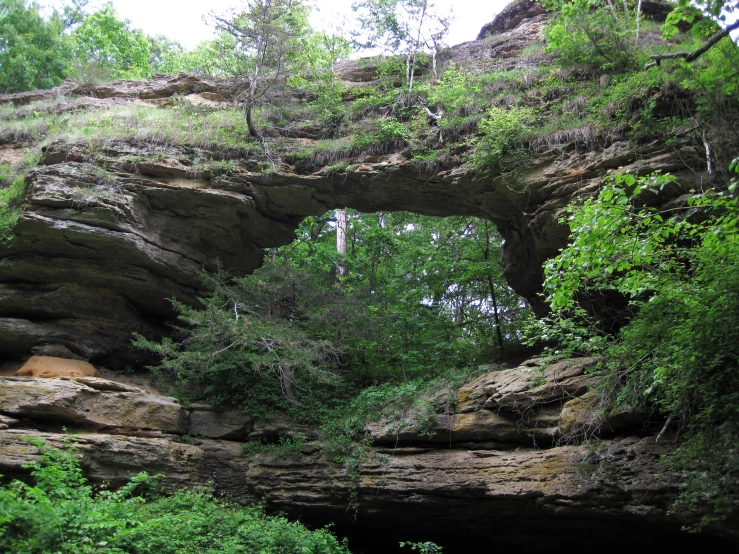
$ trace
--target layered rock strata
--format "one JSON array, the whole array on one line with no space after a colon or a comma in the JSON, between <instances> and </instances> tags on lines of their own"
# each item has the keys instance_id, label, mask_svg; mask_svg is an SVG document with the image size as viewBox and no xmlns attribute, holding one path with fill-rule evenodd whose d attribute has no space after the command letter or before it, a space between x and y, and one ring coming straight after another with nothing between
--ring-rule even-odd
<instances>
[{"instance_id":1,"label":"layered rock strata","mask_svg":"<svg viewBox=\"0 0 739 554\"><path fill-rule=\"evenodd\" d=\"M526 536L549 541L564 532L578 534L580 541L607 536L626 544L617 530L647 528L669 540L678 536L679 525L692 522L690 514L668 515L678 492L678 477L667 471L661 456L674 448L673 436L654 441L661 424L645 426L643 418L615 423L600 419L598 427L591 427L593 414L588 397L592 377L586 374L595 360L533 361L511 370L494 371L468 384L449 397L449 391L430 398L440 413L437 432L421 435L410 418L402 433L390 432L384 423L367 424L373 445L343 459L325 453L309 428L292 428L284 422L255 422L239 412L221 412L207 405L182 406L173 399L154 395L126 384L95 378L32 379L16 377L0 379L0 472L7 477L27 475L22 466L37 459L38 449L24 437L40 437L57 446L65 436L61 426L77 434L85 473L94 481L120 485L139 470L161 475L168 487L190 487L211 481L215 489L243 502L264 501L270 510L282 510L316 524L334 521L350 534L388 526L437 537L442 529L453 529L463 544L472 537L497 537L498 543L525 545L534 552L534 545ZM275 440L299 431L308 436L297 455L243 454L241 440ZM587 425L591 437L602 437L588 446L568 444L574 421ZM729 525L701 538L730 547L737 538ZM452 413L443 414L443 406L455 405Z\"/></svg>"},{"instance_id":2,"label":"layered rock strata","mask_svg":"<svg viewBox=\"0 0 739 554\"><path fill-rule=\"evenodd\" d=\"M130 344L132 331L152 338L161 336L174 316L169 297L193 305L203 288L198 273L220 267L236 275L244 275L262 264L263 250L289 243L301 219L343 206L367 212L401 210L439 216L462 215L482 217L494 221L505 240L502 263L507 281L540 312L546 311L541 299L542 263L566 244L568 229L558 222L564 206L574 197L596 191L609 171L626 171L641 175L656 171L675 173L679 183L657 201L668 204L684 190L701 187L706 177L704 153L686 136L677 136L669 146L659 142L635 144L616 135L597 138L594 128L586 128L567 136L545 137L532 146L532 162L518 171L504 174L472 174L458 167L442 167L428 174L399 151L388 155L355 157L348 174L336 175L327 168L272 163L263 153L128 140L108 140L102 145L57 143L46 147L41 166L30 172L30 187L12 247L0 246L0 353L21 360L35 348L62 347L98 365L121 367L138 363ZM208 81L183 74L175 77L158 76L149 83L129 81L104 85L80 85L69 81L56 89L0 96L0 103L15 103L21 116L31 101L61 99L47 109L61 113L83 109L104 111L111 106L141 104L166 106L176 95L180 102L209 103L231 100L238 83ZM547 55L523 56L524 47L538 42L548 17L536 2L514 3L486 29L496 36L455 46L441 56L473 71L519 69L537 66ZM351 61L339 64L337 71L349 89L373 84L375 67ZM0 158L12 164L23 158L21 148L33 144L33 136L17 130L0 138ZM229 162L229 172L204 170L204 161ZM281 148L304 148L306 139L282 138ZM669 97L656 97L655 110L670 112Z\"/></svg>"}]
</instances>

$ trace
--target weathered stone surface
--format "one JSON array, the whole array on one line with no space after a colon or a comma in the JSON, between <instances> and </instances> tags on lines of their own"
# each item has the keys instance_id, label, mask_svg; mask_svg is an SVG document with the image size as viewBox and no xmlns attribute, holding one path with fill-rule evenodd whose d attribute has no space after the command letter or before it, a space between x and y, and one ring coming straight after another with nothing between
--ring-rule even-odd
<instances>
[{"instance_id":1,"label":"weathered stone surface","mask_svg":"<svg viewBox=\"0 0 739 554\"><path fill-rule=\"evenodd\" d=\"M146 438L84 433L79 440L83 467L91 480L119 486L140 471L163 475L164 486L179 488L206 483L210 478L218 491L244 502L265 501L269 510L283 510L308 522L365 525L378 529L388 525L430 534L443 528L459 533L498 536L501 543L528 544L527 535L538 540L556 540L563 532L619 540L617 530L629 525L653 533L677 533L680 524L691 522L688 516L667 515L678 491L660 456L669 451L671 440L655 444L653 437L603 441L594 454L579 446L566 446L548 450L522 449L515 451L485 450L444 450L400 449L386 460L371 451L359 468L359 477L355 479L343 464L337 464L320 453L317 448L308 448L296 458L241 454L238 443L202 439L191 445L162 438ZM37 448L23 439L28 430L0 430L0 473L10 477L25 475L22 465L37 460ZM49 444L60 445L63 434L32 432L32 436L44 438ZM353 494L358 502L356 512L348 507ZM727 529L725 535L736 536L736 530Z\"/></svg>"},{"instance_id":2,"label":"weathered stone surface","mask_svg":"<svg viewBox=\"0 0 739 554\"><path fill-rule=\"evenodd\" d=\"M574 409L570 399L562 412L561 389L549 388L551 400L537 412L535 400L523 401L518 394L528 394L538 402L545 400L536 388L520 393L505 371L496 371L469 384L465 389L483 391L477 396L468 394L478 410L441 416L440 433L431 439L415 435L412 429L388 442L376 436L376 446L365 449L359 465L324 454L313 430L281 420L256 422L250 440L274 441L281 437L303 435L308 439L296 456L244 455L239 442L204 438L206 434L243 438L245 431L244 419L198 404L191 406L190 427L184 426L184 410L171 399L144 394L127 385L96 378L38 379L0 378L0 462L0 473L9 478L27 476L23 466L38 459L38 449L24 437L40 438L57 447L68 435L49 431L64 424L77 434L85 473L93 481L119 486L140 471L162 475L165 487L179 488L212 483L217 491L243 502L264 501L270 510L284 511L315 524L352 524L346 531L392 527L415 532L429 539L442 529L488 537L505 536L505 541L529 547L527 535L555 540L564 530L592 542L623 526L649 529L649 533L677 533L680 525L695 521L692 513L668 513L679 492L679 477L670 473L662 457L676 446L672 436L655 443L655 436L638 423L636 433L601 441L593 448L536 439L536 432L543 436ZM485 386L505 381L517 396L516 406L528 406L518 420L507 418L505 409L478 409L485 403ZM574 366L582 372L588 361L560 365L551 372L563 382L576 376ZM729 525L713 530L735 541L739 540L735 528ZM590 392L578 397L586 403L572 420L585 421ZM171 433L193 435L186 442ZM543 427L525 418L545 419Z\"/></svg>"},{"instance_id":3,"label":"weathered stone surface","mask_svg":"<svg viewBox=\"0 0 739 554\"><path fill-rule=\"evenodd\" d=\"M188 428L188 433L196 437L200 436L217 439L240 440L246 440L253 428L253 420L241 410L221 410L206 404L194 404L190 406Z\"/></svg>"},{"instance_id":4,"label":"weathered stone surface","mask_svg":"<svg viewBox=\"0 0 739 554\"><path fill-rule=\"evenodd\" d=\"M583 395L594 382L592 377L585 375L584 370L593 365L596 361L591 358L579 358L550 362L546 360L537 359L526 362L519 368L491 373L485 379L482 390L488 397L485 403L485 408L490 409L502 408L522 412L534 406Z\"/></svg>"},{"instance_id":5,"label":"weathered stone surface","mask_svg":"<svg viewBox=\"0 0 739 554\"><path fill-rule=\"evenodd\" d=\"M253 429L249 435L249 441L258 441L267 443L272 442L277 442L281 437L292 438L303 437L316 438L318 434L318 430L314 427L303 424L298 424L283 416L277 416L271 419L257 419L253 425Z\"/></svg>"},{"instance_id":6,"label":"weathered stone surface","mask_svg":"<svg viewBox=\"0 0 739 554\"><path fill-rule=\"evenodd\" d=\"M30 172L30 188L12 247L0 246L0 352L20 360L38 346L60 345L100 366L122 367L140 362L129 346L132 331L154 339L167 331L163 323L175 317L168 297L194 306L203 288L197 272L215 269L217 260L234 275L244 275L262 264L263 250L290 242L301 219L343 206L367 212L397 210L440 216L461 215L492 219L505 239L502 262L506 279L540 314L547 310L541 299L542 263L567 244L568 229L558 221L571 198L595 192L608 172L621 171L644 175L654 171L672 172L678 180L661 192L656 202L670 206L688 190L705 186L705 152L685 133L668 146L661 142L641 144L627 142L616 132L601 138L592 127L540 139L532 148L533 162L513 173L473 175L458 167L442 167L435 175L419 175L417 168L402 152L351 159L353 168L347 175L334 175L318 166L284 163L274 166L261 152L226 151L129 141L108 141L90 154L89 144L52 144L45 151L44 166ZM69 82L53 90L0 96L0 102L24 103L66 95L67 99L55 109L105 109L107 103L144 102L163 103L176 94L199 95L211 102L231 98L239 82L212 82L184 74L145 82L128 81L97 86L83 86ZM535 1L523 0L506 9L489 27L497 37L460 44L440 54L440 62L452 60L471 71L522 69L542 62L522 54L525 47L538 41L548 17ZM375 77L372 65L347 62L340 67L340 76L357 85ZM225 175L200 169L207 160L231 160L234 170ZM305 147L301 139L282 139L285 149ZM29 137L8 137L18 142ZM261 169L274 168L267 176Z\"/></svg>"},{"instance_id":7,"label":"weathered stone surface","mask_svg":"<svg viewBox=\"0 0 739 554\"><path fill-rule=\"evenodd\" d=\"M546 11L538 0L517 0L508 4L500 13L496 15L493 21L483 26L477 37L478 41L486 38L486 36L498 34L515 29L520 26L522 22L541 16L547 13Z\"/></svg>"},{"instance_id":8,"label":"weathered stone surface","mask_svg":"<svg viewBox=\"0 0 739 554\"><path fill-rule=\"evenodd\" d=\"M97 373L95 367L84 361L73 359L68 359L49 356L31 356L16 373L17 376L23 376L37 378L80 377L95 377Z\"/></svg>"},{"instance_id":9,"label":"weathered stone surface","mask_svg":"<svg viewBox=\"0 0 739 554\"><path fill-rule=\"evenodd\" d=\"M586 427L590 435L597 436L600 431L609 433L622 426L617 422L613 425L599 417L589 402L577 414L573 413L575 403L583 394L590 400L593 393L589 390L595 380L584 372L596 362L591 358L551 361L539 359L529 360L517 368L492 371L459 389L453 413L448 413L449 403L448 399L437 406L437 425L432 429L419 430L418 416L411 411L391 421L382 421L369 424L366 429L376 445L389 446L405 446L410 444L463 445L467 448L478 448L496 444L496 448L505 443L550 446L563 437L569 437L577 431L581 437ZM632 414L629 422L633 423L640 416ZM591 422L598 417L597 426Z\"/></svg>"},{"instance_id":10,"label":"weathered stone surface","mask_svg":"<svg viewBox=\"0 0 739 554\"><path fill-rule=\"evenodd\" d=\"M32 348L31 353L35 356L46 356L87 362L87 360L75 354L65 346L60 344L44 344Z\"/></svg>"},{"instance_id":11,"label":"weathered stone surface","mask_svg":"<svg viewBox=\"0 0 739 554\"><path fill-rule=\"evenodd\" d=\"M205 483L209 476L202 466L203 452L201 448L164 438L145 438L116 435L84 433L76 440L83 455L81 462L87 474L95 481L109 483L114 487L123 485L135 474L144 471L152 475L161 474L165 486L181 488ZM40 438L50 445L60 447L69 435L60 433L34 432L26 429L2 431L0 438L0 473L9 477L24 475L23 465L38 460L38 449L25 438Z\"/></svg>"},{"instance_id":12,"label":"weathered stone surface","mask_svg":"<svg viewBox=\"0 0 739 554\"><path fill-rule=\"evenodd\" d=\"M0 95L0 104L12 103L16 105L24 105L33 102L67 96L86 96L100 99L115 98L120 98L128 100L139 98L148 100L168 98L178 94L188 94L198 92L223 93L223 87L217 87L213 82L191 75L182 73L176 76L155 75L152 80L147 82L137 81L122 81L112 84L90 85L82 85L73 81L69 80L52 89Z\"/></svg>"},{"instance_id":13,"label":"weathered stone surface","mask_svg":"<svg viewBox=\"0 0 739 554\"><path fill-rule=\"evenodd\" d=\"M98 384L97 389L72 379L51 379L39 381L21 377L0 377L0 413L14 417L36 419L57 425L75 425L85 428L101 429L114 428L148 429L181 434L186 431L186 412L176 399L137 392L120 392L111 386L106 389L99 379L94 382Z\"/></svg>"},{"instance_id":14,"label":"weathered stone surface","mask_svg":"<svg viewBox=\"0 0 739 554\"><path fill-rule=\"evenodd\" d=\"M18 424L19 420L0 414L0 430L6 429L14 426Z\"/></svg>"}]
</instances>

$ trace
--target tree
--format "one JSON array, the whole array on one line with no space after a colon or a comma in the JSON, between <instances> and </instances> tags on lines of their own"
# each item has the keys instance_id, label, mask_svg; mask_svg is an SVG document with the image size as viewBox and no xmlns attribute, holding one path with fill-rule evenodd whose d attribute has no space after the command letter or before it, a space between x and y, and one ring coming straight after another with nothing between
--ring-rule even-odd
<instances>
[{"instance_id":1,"label":"tree","mask_svg":"<svg viewBox=\"0 0 739 554\"><path fill-rule=\"evenodd\" d=\"M336 274L339 279L347 274L347 263L345 259L347 252L347 229L348 221L347 212L345 208L335 210L336 224L336 246L337 254L339 258L336 265Z\"/></svg>"},{"instance_id":2,"label":"tree","mask_svg":"<svg viewBox=\"0 0 739 554\"><path fill-rule=\"evenodd\" d=\"M155 69L160 73L169 74L175 74L183 72L212 77L220 76L225 77L236 77L239 73L239 65L235 50L235 44L233 39L229 34L220 33L215 39L201 42L192 50L183 50L171 49L163 53L161 60Z\"/></svg>"},{"instance_id":3,"label":"tree","mask_svg":"<svg viewBox=\"0 0 739 554\"><path fill-rule=\"evenodd\" d=\"M558 55L560 63L567 65L599 64L605 70L623 70L635 65L636 41L634 37L636 33L631 21L627 2L617 8L611 0L546 0L543 5L554 12L554 16L544 29L544 35L548 43L546 48L547 52Z\"/></svg>"},{"instance_id":4,"label":"tree","mask_svg":"<svg viewBox=\"0 0 739 554\"><path fill-rule=\"evenodd\" d=\"M149 41L141 31L131 29L129 21L118 18L110 3L102 9L85 18L72 34L75 43L78 66L77 71L78 78L87 79L94 78L98 72L102 77L123 78L143 78L151 76Z\"/></svg>"},{"instance_id":5,"label":"tree","mask_svg":"<svg viewBox=\"0 0 739 554\"><path fill-rule=\"evenodd\" d=\"M739 485L739 454L734 446L739 438L739 331L735 323L739 307L739 202L736 177L728 186L688 195L687 213L651 208L648 197L673 184L670 176L637 177L619 174L603 186L597 195L571 207L563 220L571 229L571 244L545 265L545 288L553 315L541 325L546 335L559 339L569 351L598 353L602 358L599 407L605 411L629 409L658 409L667 419L662 432L672 424L684 431L682 443L670 462L687 474L680 502L705 514L703 523L729 516L735 509ZM630 319L616 336L605 331L587 301L611 292L625 299ZM739 172L739 157L731 165L731 169Z\"/></svg>"},{"instance_id":6,"label":"tree","mask_svg":"<svg viewBox=\"0 0 739 554\"><path fill-rule=\"evenodd\" d=\"M386 51L395 52L399 51L404 54L406 63L406 82L408 86L408 95L412 94L415 74L421 53L430 49L433 59L432 64L435 73L436 55L442 44L452 19L451 12L442 14L432 0L361 0L353 4L353 9L358 12L361 28L369 33L368 42L364 45L372 47L381 44Z\"/></svg>"},{"instance_id":7,"label":"tree","mask_svg":"<svg viewBox=\"0 0 739 554\"><path fill-rule=\"evenodd\" d=\"M154 36L147 36L150 54L149 63L153 73L163 73L162 69L167 60L182 55L185 51L180 43L172 40L161 34Z\"/></svg>"},{"instance_id":8,"label":"tree","mask_svg":"<svg viewBox=\"0 0 739 554\"><path fill-rule=\"evenodd\" d=\"M351 49L349 41L338 34L338 30L335 26L332 32L313 32L303 41L302 46L295 60L295 68L290 78L291 85L307 89L315 94L315 98L310 102L318 111L317 121L323 127L325 136L332 138L336 136L347 119L347 110L342 99L343 83L336 77L335 70L336 63L350 55Z\"/></svg>"},{"instance_id":9,"label":"tree","mask_svg":"<svg viewBox=\"0 0 739 554\"><path fill-rule=\"evenodd\" d=\"M24 0L0 0L0 91L7 93L40 88L50 88L60 84L68 74L72 48L69 38L63 33L66 23L61 14L55 10L49 19L45 19L41 16L38 3Z\"/></svg>"},{"instance_id":10,"label":"tree","mask_svg":"<svg viewBox=\"0 0 739 554\"><path fill-rule=\"evenodd\" d=\"M688 2L688 0L678 0L677 6L668 17L664 29L666 38L676 34L679 23L686 23L691 24L691 33L698 38L706 39L704 43L693 51L664 54L655 54L650 56L651 61L646 64L645 69L651 67L666 59L683 59L687 62L694 61L739 28L739 20L735 16L735 21L727 24L727 16L739 10L739 3L735 0L701 0L694 2Z\"/></svg>"},{"instance_id":11,"label":"tree","mask_svg":"<svg viewBox=\"0 0 739 554\"><path fill-rule=\"evenodd\" d=\"M301 40L308 35L309 29L307 18L308 9L301 0L244 0L242 10L222 16L211 14L217 30L230 35L233 39L238 62L238 73L244 80L245 91L240 95L239 100L245 110L248 128L251 136L262 138L253 121L253 108L264 99L271 89L285 73L290 62L299 50Z\"/></svg>"}]
</instances>

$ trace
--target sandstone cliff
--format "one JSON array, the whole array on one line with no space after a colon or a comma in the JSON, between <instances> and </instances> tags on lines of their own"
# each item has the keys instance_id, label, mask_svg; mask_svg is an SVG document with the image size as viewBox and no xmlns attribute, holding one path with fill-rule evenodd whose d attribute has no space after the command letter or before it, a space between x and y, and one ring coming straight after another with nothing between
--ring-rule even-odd
<instances>
[{"instance_id":1,"label":"sandstone cliff","mask_svg":"<svg viewBox=\"0 0 739 554\"><path fill-rule=\"evenodd\" d=\"M129 346L133 331L149 337L162 336L173 316L170 297L195 306L202 287L198 272L222 267L237 275L251 272L262 263L264 249L288 244L302 218L344 206L363 211L402 210L437 216L470 215L494 220L505 240L503 264L509 284L541 312L542 263L566 244L568 228L557 221L571 198L596 191L609 172L672 172L680 186L655 200L664 204L680 201L680 192L707 182L705 155L684 130L669 145L660 140L629 141L617 131L600 137L591 129L546 138L531 147L533 162L510 173L471 173L453 161L425 172L403 151L355 156L346 172L339 174L326 163L305 164L294 154L313 142L310 128L268 138L284 155L276 162L259 148L165 139L141 133L135 116L115 135L52 141L43 129L27 130L10 124L0 135L0 161L16 166L24 160L26 147L44 144L41 162L30 171L21 216L10 245L0 244L0 358L19 360L48 348L64 347L69 354L115 368L138 363ZM736 546L736 527L729 524L697 539L678 532L681 525L695 522L694 514L668 514L679 491L680 476L668 473L660 457L674 447L674 436L654 440L662 426L643 414L621 414L606 421L590 410L592 379L583 372L590 360L544 367L549 385L535 388L532 376L537 364L487 375L461 389L455 399L435 399L455 408L440 410L437 428L429 434L410 427L398 434L384 422L369 422L366 431L372 442L360 463L358 478L347 464L324 453L318 440L308 440L294 458L242 454L242 440L274 441L296 429L203 405L184 407L174 400L105 379L75 378L43 380L0 378L0 474L25 476L23 466L39 454L23 437L40 436L57 445L65 427L78 434L86 472L95 481L122 484L135 472L161 473L169 487L214 482L216 489L243 501L258 501L318 524L334 521L369 543L380 534L395 538L394 525L421 539L438 537L457 547L522 545L531 552L565 536L569 545L641 549L656 535L661 548L691 544L728 550ZM110 109L143 107L167 112L175 107L220 105L234 96L233 84L180 75L139 82L85 85L69 82L56 89L0 97L0 104L15 104L11 124L32 119L38 110L64 118L81 112L94 114L103 128ZM541 52L523 55L525 48L538 42L547 17L536 2L520 2L483 30L479 39L453 47L441 57L472 70L532 68L548 58ZM337 68L350 92L376 81L373 65L345 62ZM653 91L654 111L669 115L675 100L663 91ZM586 436L601 437L585 446L575 443ZM316 430L299 429L313 439Z\"/></svg>"},{"instance_id":2,"label":"sandstone cliff","mask_svg":"<svg viewBox=\"0 0 739 554\"><path fill-rule=\"evenodd\" d=\"M501 546L514 545L533 551L548 548L551 540L564 540L574 547L598 544L600 549L638 547L654 535L662 545L695 542L696 546L730 548L737 532L730 525L698 537L678 533L681 524L692 523L693 514L669 514L679 489L660 456L673 448L673 436L654 441L661 424L649 426L649 420L632 415L604 421L588 409L588 383L593 379L584 372L595 362L588 358L547 363L535 360L515 369L494 371L461 388L453 399L454 411L440 416L437 430L430 436L420 436L412 427L397 435L381 422L367 424L372 443L355 463L325 453L308 428L306 441L295 454L243 454L240 442L249 439L272 439L296 431L268 421L253 422L244 414L221 412L202 404L186 408L171 398L154 395L132 386L96 378L66 378L43 380L15 377L0 379L0 472L7 476L24 476L23 465L36 459L37 450L25 437L43 437L49 444L61 444L63 426L78 437L84 470L93 481L120 485L140 470L162 475L167 487L203 485L210 481L217 491L246 502L265 501L269 510L281 510L315 524L332 521L361 544L392 544L392 538L439 538L451 553L493 540ZM586 428L594 440L585 447L567 442ZM546 375L549 385L535 387L537 375ZM436 400L449 406L449 398Z\"/></svg>"}]
</instances>

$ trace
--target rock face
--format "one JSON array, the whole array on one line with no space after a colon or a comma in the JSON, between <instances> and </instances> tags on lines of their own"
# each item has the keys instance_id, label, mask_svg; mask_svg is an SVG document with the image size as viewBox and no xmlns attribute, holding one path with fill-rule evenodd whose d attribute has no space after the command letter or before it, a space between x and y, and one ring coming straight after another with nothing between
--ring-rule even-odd
<instances>
[{"instance_id":1,"label":"rock face","mask_svg":"<svg viewBox=\"0 0 739 554\"><path fill-rule=\"evenodd\" d=\"M342 205L363 211L404 210L431 215L472 215L494 220L506 240L503 260L506 276L514 288L540 309L541 264L566 244L567 229L556 221L571 196L598 189L601 172L616 168L643 174L658 170L674 172L686 186L700 177L685 166L698 167L704 162L692 145L678 148L655 144L638 146L619 141L603 151L543 153L534 168L515 175L479 178L450 169L429 177L421 176L413 165L398 154L365 159L361 171L338 177L325 173L297 175L287 168L268 177L251 168L248 160L235 160L237 171L206 180L189 173L183 161L192 156L218 156L217 152L197 151L181 147L167 147L167 161L151 161L133 168L125 160L134 151L146 156L148 145L113 142L95 159L108 167L106 181L100 182L99 169L88 160L82 148L57 145L46 150L46 165L31 172L28 198L11 247L0 253L0 350L18 357L43 344L58 344L91 361L114 364L127 359L132 330L147 336L162 335L161 322L174 317L168 297L194 305L202 285L197 273L203 268L215 270L217 260L237 275L252 271L262 263L263 249L288 243L301 219Z\"/></svg>"},{"instance_id":2,"label":"rock face","mask_svg":"<svg viewBox=\"0 0 739 554\"><path fill-rule=\"evenodd\" d=\"M206 405L193 405L187 410L172 399L147 394L131 386L95 378L48 379L0 378L0 473L9 477L26 475L23 465L38 459L38 449L23 437L40 437L55 446L62 442L61 425L78 434L84 472L94 481L121 485L140 470L162 475L168 487L189 487L211 481L218 490L244 502L264 501L270 510L282 510L316 525L336 521L339 531L356 537L364 547L376 540L380 549L394 543L396 530L403 531L397 540L438 539L450 553L495 540L499 546L516 545L532 552L565 534L572 545L602 543L606 553L611 545L636 547L652 533L660 536L660 545L695 540L727 551L736 546L736 527L728 525L696 538L680 534L679 525L692 522L690 514L668 514L679 491L677 477L668 471L661 457L675 447L671 437L655 442L661 424L651 427L639 423L618 433L604 427L599 440L588 447L569 444L557 429L569 417L562 407L587 396L588 370L595 360L583 359L547 363L531 362L515 369L492 372L461 388L456 396L456 411L442 417L438 436L420 436L411 423L399 437L376 432L380 425L368 425L374 444L340 459L323 451L308 429L307 440L296 455L242 454L241 443L223 439L275 439L296 433L282 422L252 424L250 418L234 412L220 412ZM575 419L590 417L584 408ZM540 376L549 381L539 386Z\"/></svg>"},{"instance_id":3,"label":"rock face","mask_svg":"<svg viewBox=\"0 0 739 554\"><path fill-rule=\"evenodd\" d=\"M496 15L493 21L483 26L477 37L478 41L483 40L488 36L500 34L518 28L525 21L544 16L546 16L547 12L538 0L517 0L507 5L500 13Z\"/></svg>"},{"instance_id":4,"label":"rock face","mask_svg":"<svg viewBox=\"0 0 739 554\"><path fill-rule=\"evenodd\" d=\"M95 367L88 363L80 360L69 359L47 356L31 356L16 373L17 376L27 376L37 378L72 377L94 377L97 373Z\"/></svg>"},{"instance_id":5,"label":"rock face","mask_svg":"<svg viewBox=\"0 0 739 554\"><path fill-rule=\"evenodd\" d=\"M540 298L542 263L566 244L568 229L557 221L571 198L596 191L608 171L620 170L644 175L657 170L677 175L676 191L703 186L705 155L686 137L677 137L669 146L659 142L635 144L614 136L598 143L593 129L581 129L569 136L546 137L532 147L536 158L527 167L513 173L473 175L456 167L443 167L431 175L423 174L402 152L358 157L347 175L335 175L331 170L283 163L265 174L269 160L261 153L164 144L151 141L107 140L102 144L58 143L47 146L41 165L29 174L30 187L12 246L0 246L0 354L21 360L36 349L59 348L100 366L119 367L140 363L130 345L132 331L150 338L162 336L174 315L169 298L195 306L202 287L198 272L223 267L236 276L251 272L262 263L263 249L289 243L302 218L345 206L366 212L401 210L436 216L465 215L492 219L505 239L502 262L507 280L540 313L546 310ZM197 104L229 100L236 89L234 83L209 81L183 74L175 77L158 76L149 83L129 81L93 87L67 82L56 89L0 96L0 104L14 102L21 115L29 102L65 97L48 109L61 114L77 110L104 110L111 106L168 103L176 94ZM484 31L496 36L459 45L440 55L440 61L451 60L475 72L479 66L501 70L535 66L547 56L524 57L523 48L538 41L548 17L536 1L522 0L505 9ZM374 79L372 65L344 62L336 70L350 89ZM31 134L17 131L0 138L4 159L15 160L18 147L34 142ZM215 160L229 164L229 172L202 170L203 162ZM672 201L666 192L659 201Z\"/></svg>"},{"instance_id":6,"label":"rock face","mask_svg":"<svg viewBox=\"0 0 739 554\"><path fill-rule=\"evenodd\" d=\"M50 379L38 380L19 377L1 379L0 398L0 413L14 417L38 419L58 425L71 425L98 430L115 429L138 429L180 434L186 432L186 412L175 399L150 395L142 391L110 383L105 380L92 378Z\"/></svg>"}]
</instances>

